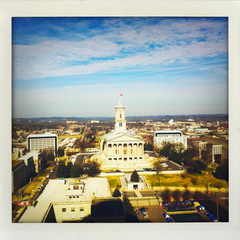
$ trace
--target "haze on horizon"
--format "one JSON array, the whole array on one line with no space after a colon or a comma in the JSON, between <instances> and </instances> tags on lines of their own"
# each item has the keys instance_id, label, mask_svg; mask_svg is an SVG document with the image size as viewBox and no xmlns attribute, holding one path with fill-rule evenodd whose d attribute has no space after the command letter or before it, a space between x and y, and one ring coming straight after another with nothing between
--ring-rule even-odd
<instances>
[{"instance_id":1,"label":"haze on horizon","mask_svg":"<svg viewBox=\"0 0 240 240\"><path fill-rule=\"evenodd\" d=\"M141 17L137 18L125 17L78 17L14 17L12 21L13 69L12 95L13 113L13 118L54 117L114 117L114 109L119 100L119 93L123 94L121 100L126 109L126 116L167 115L216 114L228 114L228 19L221 17L175 17Z\"/></svg>"}]
</instances>

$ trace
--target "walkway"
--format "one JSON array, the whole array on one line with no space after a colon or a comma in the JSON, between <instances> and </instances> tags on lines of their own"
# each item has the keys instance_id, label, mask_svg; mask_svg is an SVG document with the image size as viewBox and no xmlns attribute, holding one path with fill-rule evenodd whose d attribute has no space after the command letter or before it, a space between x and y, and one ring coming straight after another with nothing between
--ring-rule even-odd
<instances>
[{"instance_id":1,"label":"walkway","mask_svg":"<svg viewBox=\"0 0 240 240\"><path fill-rule=\"evenodd\" d=\"M140 194L139 190L135 190L135 192L136 196L140 198L143 197L141 193Z\"/></svg>"}]
</instances>

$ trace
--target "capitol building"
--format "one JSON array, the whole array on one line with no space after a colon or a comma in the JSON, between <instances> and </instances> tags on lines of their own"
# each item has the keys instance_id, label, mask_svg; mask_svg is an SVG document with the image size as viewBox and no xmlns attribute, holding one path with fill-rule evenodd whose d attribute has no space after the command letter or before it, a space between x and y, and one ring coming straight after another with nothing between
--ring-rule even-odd
<instances>
[{"instance_id":1,"label":"capitol building","mask_svg":"<svg viewBox=\"0 0 240 240\"><path fill-rule=\"evenodd\" d=\"M94 156L101 165L101 169L104 170L116 169L126 171L131 171L137 169L148 168L152 167L152 163L148 155L144 154L144 141L141 136L136 134L133 130L127 130L126 124L125 113L125 107L122 105L120 99L118 104L115 108L115 129L111 132L101 136L100 152L99 156Z\"/></svg>"}]
</instances>

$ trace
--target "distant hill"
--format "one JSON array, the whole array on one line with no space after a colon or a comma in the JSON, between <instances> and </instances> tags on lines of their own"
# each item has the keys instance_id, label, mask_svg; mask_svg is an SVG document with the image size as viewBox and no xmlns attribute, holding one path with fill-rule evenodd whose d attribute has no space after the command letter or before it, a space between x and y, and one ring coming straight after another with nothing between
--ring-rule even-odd
<instances>
[{"instance_id":1,"label":"distant hill","mask_svg":"<svg viewBox=\"0 0 240 240\"><path fill-rule=\"evenodd\" d=\"M154 115L144 116L128 116L125 118L129 121L157 121L166 122L172 119L174 120L172 121L183 121L185 122L189 120L187 119L192 119L195 121L228 121L228 114L194 114L192 115L160 115L152 116ZM22 122L26 122L30 121L37 122L48 122L75 121L89 121L93 120L106 121L113 121L115 117L41 117L39 118L13 118L13 122L19 121Z\"/></svg>"}]
</instances>

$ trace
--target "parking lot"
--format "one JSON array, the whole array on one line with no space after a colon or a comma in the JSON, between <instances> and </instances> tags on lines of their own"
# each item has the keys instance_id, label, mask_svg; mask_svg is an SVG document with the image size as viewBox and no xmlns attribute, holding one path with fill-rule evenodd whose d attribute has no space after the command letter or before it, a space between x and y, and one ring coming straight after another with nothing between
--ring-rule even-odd
<instances>
[{"instance_id":1,"label":"parking lot","mask_svg":"<svg viewBox=\"0 0 240 240\"><path fill-rule=\"evenodd\" d=\"M165 212L163 207L161 206L156 205L154 206L148 206L135 207L135 211L138 218L140 222L166 222L166 221L162 214ZM140 210L142 207L144 207L148 209L147 213L147 217L145 216L144 215Z\"/></svg>"}]
</instances>

